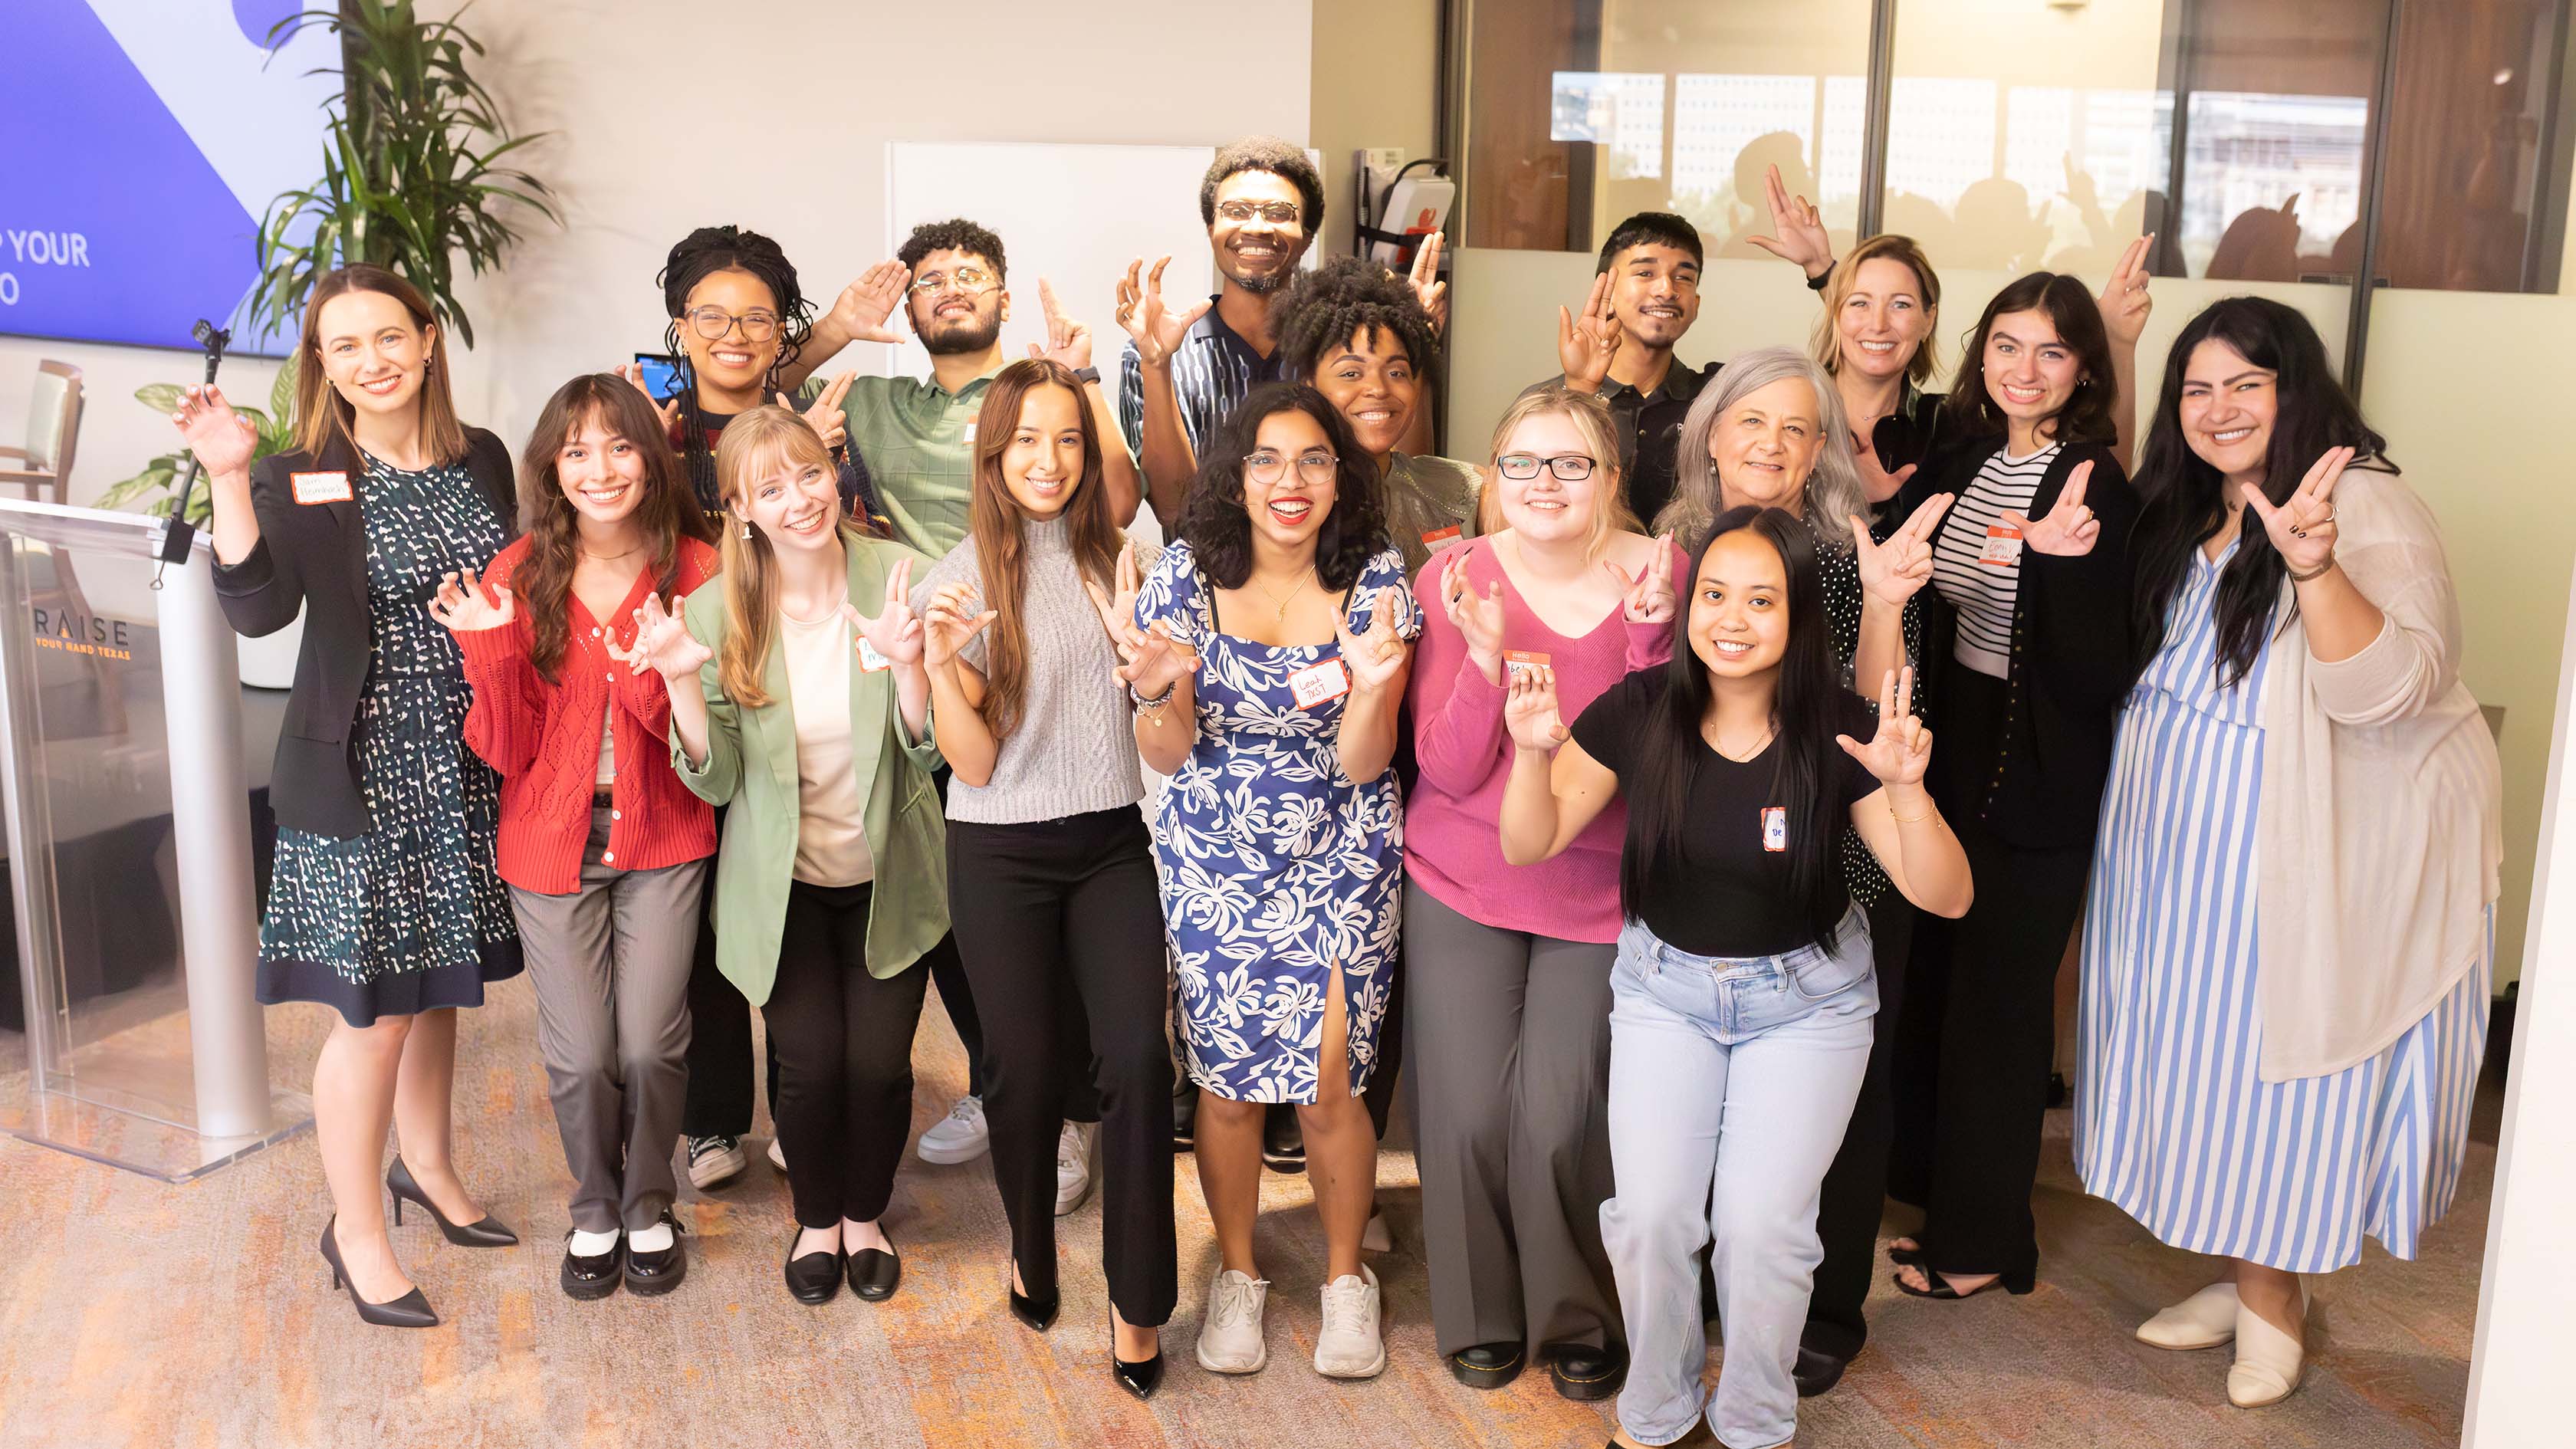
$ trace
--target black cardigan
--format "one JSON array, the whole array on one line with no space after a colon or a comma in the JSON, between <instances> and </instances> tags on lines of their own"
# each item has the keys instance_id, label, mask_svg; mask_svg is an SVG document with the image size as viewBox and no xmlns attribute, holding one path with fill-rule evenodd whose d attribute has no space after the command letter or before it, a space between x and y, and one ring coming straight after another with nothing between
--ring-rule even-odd
<instances>
[{"instance_id":1,"label":"black cardigan","mask_svg":"<svg viewBox=\"0 0 2576 1449\"><path fill-rule=\"evenodd\" d=\"M2014 612L2002 728L1994 739L1967 739L1956 730L1936 735L1936 749L1976 749L1981 764L1971 777L1984 782L1975 799L1940 801L1955 820L1973 816L2004 843L2029 850L2088 846L2094 837L2120 709L2132 683L2130 545L2140 505L2124 471L2107 448L2095 443L2064 447L2043 477L2027 512L2035 519L2052 509L2072 469L2089 460L2093 465L2084 500L2102 523L2099 538L2089 554L2070 558L2023 551ZM1956 613L1934 584L1918 593L1924 607L1922 666L1932 699L1954 699ZM1908 499L1964 490L2005 439L1997 436L1946 448L1908 482Z\"/></svg>"},{"instance_id":2,"label":"black cardigan","mask_svg":"<svg viewBox=\"0 0 2576 1449\"><path fill-rule=\"evenodd\" d=\"M271 806L281 827L342 838L366 833L371 827L350 736L370 668L372 639L363 524L356 501L297 504L289 477L302 472L345 472L355 488L363 483L363 464L345 444L334 442L317 457L301 451L270 456L252 465L250 494L262 536L249 554L233 566L216 565L212 577L222 608L236 632L256 638L287 627L302 609L307 620L272 775ZM468 428L465 464L506 533L516 535L516 487L511 453L491 432Z\"/></svg>"}]
</instances>

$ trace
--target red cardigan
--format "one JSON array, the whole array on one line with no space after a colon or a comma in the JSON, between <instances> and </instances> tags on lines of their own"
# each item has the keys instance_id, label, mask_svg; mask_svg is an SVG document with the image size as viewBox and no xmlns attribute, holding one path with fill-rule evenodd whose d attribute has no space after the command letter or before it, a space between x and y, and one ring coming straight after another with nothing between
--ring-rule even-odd
<instances>
[{"instance_id":1,"label":"red cardigan","mask_svg":"<svg viewBox=\"0 0 2576 1449\"><path fill-rule=\"evenodd\" d=\"M615 612L614 626L604 626L567 590L568 639L551 684L529 658L533 631L524 609L508 626L458 633L466 676L475 693L464 731L468 745L503 777L496 869L507 883L542 895L576 892L591 824L601 720L615 699L612 825L603 863L619 870L656 869L708 857L718 848L712 809L681 783L668 761L669 699L661 677L648 669L640 677L607 655L603 630L612 627L621 649L634 642L633 614L656 584L648 570ZM716 574L721 563L716 549L692 539L682 540L673 604ZM481 575L489 585L507 585L529 554L530 540L523 536L498 555Z\"/></svg>"}]
</instances>

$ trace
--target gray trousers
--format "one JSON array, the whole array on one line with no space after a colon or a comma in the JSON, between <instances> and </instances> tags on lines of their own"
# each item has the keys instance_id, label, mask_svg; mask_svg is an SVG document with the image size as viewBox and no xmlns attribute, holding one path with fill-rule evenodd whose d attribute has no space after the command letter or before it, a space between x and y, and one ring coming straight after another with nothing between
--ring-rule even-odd
<instances>
[{"instance_id":1,"label":"gray trousers","mask_svg":"<svg viewBox=\"0 0 2576 1449\"><path fill-rule=\"evenodd\" d=\"M582 1231L640 1230L652 1226L677 1193L672 1157L688 1081L686 1056L691 1030L687 993L696 935L696 915L711 863L705 859L654 870L622 871L602 864L611 812L594 808L577 891L553 896L511 887L512 901L537 998L540 1047L568 1166L576 1181L569 1218Z\"/></svg>"},{"instance_id":2,"label":"gray trousers","mask_svg":"<svg viewBox=\"0 0 2576 1449\"><path fill-rule=\"evenodd\" d=\"M1416 1114L1423 1220L1437 1348L1447 1355L1484 1343L1523 1343L1534 1356L1548 1345L1604 1346L1624 1341L1614 1279L1601 1235L1600 1206L1614 1191L1606 1116L1614 944L1571 942L1480 925L1407 882L1404 921L1408 984L1404 1025Z\"/></svg>"}]
</instances>

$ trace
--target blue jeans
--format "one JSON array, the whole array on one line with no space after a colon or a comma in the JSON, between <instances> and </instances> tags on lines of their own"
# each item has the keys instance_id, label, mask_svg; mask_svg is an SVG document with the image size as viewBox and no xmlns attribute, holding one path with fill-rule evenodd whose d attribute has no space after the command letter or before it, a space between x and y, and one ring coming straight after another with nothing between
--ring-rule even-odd
<instances>
[{"instance_id":1,"label":"blue jeans","mask_svg":"<svg viewBox=\"0 0 2576 1449\"><path fill-rule=\"evenodd\" d=\"M1867 919L1857 909L1845 916L1835 950L1810 947L1763 958L1712 958L1681 952L1633 921L1622 930L1614 972L1608 1121L1617 1194L1601 1208L1601 1222L1621 1301L1632 1362L1618 1406L1621 1426L1636 1440L1655 1446L1682 1438L1704 1410L1711 1430L1728 1449L1762 1449L1793 1437L1798 1397L1791 1376L1821 1248L1816 1228L1820 1184L1839 1147L1865 1073L1878 1002ZM1726 1355L1714 1395L1701 1385L1706 1353L1698 1288L1702 1250L1715 1277Z\"/></svg>"}]
</instances>

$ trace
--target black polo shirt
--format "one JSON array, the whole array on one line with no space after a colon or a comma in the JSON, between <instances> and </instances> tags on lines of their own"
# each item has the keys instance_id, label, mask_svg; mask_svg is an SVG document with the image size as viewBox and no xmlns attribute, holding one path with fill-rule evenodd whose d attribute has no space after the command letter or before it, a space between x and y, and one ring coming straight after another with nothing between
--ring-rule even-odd
<instances>
[{"instance_id":1,"label":"black polo shirt","mask_svg":"<svg viewBox=\"0 0 2576 1449\"><path fill-rule=\"evenodd\" d=\"M1714 361L1695 371L1675 358L1660 385L1652 393L1606 378L1598 393L1610 407L1617 425L1626 500L1642 525L1649 527L1673 495L1678 436L1690 406L1723 365ZM1564 383L1561 374L1529 389Z\"/></svg>"}]
</instances>

